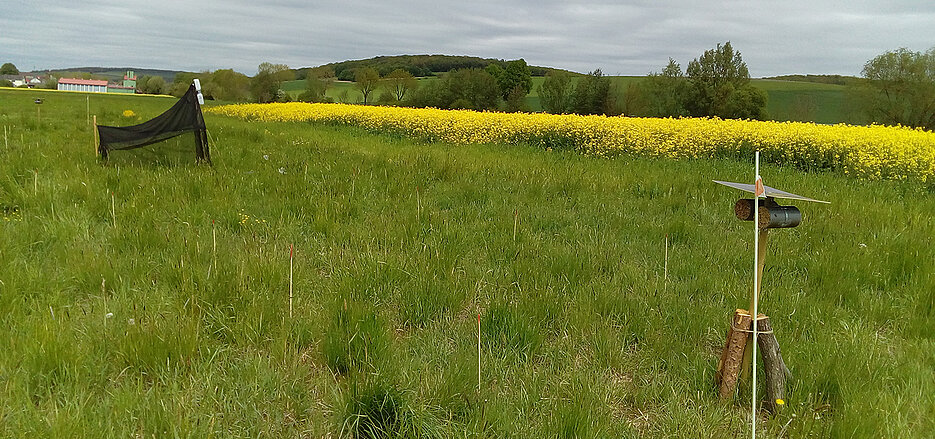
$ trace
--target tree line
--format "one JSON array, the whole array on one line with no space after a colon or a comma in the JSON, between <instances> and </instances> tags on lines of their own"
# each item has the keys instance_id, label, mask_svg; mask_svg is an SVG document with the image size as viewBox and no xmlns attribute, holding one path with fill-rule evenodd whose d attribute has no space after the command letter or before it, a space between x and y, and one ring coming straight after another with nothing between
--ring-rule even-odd
<instances>
[{"instance_id":1,"label":"tree line","mask_svg":"<svg viewBox=\"0 0 935 439\"><path fill-rule=\"evenodd\" d=\"M560 70L530 67L523 59L509 61L435 55L381 57L294 70L283 64L262 63L253 77L228 69L194 73L178 73L170 83L161 76L140 76L136 87L141 93L183 95L194 78L200 78L205 98L228 101L281 102L294 100L282 87L283 83L297 79L305 80L305 88L295 99L307 102L333 102L327 91L337 79L353 81L359 103L489 111L529 111L526 98L532 90L532 76L545 73L545 79L537 89L543 111L558 114L570 113L659 117L711 117L767 120L765 92L751 85L748 67L729 41L706 51L688 63L685 69L672 58L662 69L619 89L599 68L583 75ZM775 78L844 85L859 111L862 123L896 124L935 130L935 48L922 53L901 48L886 52L866 62L860 78L848 78L835 75L788 75ZM55 88L58 77L102 78L89 72L61 72L50 77L43 87ZM417 76L449 66L448 72L430 81L418 81ZM0 74L19 74L14 64L8 62L0 66ZM352 102L352 97L340 96L341 102Z\"/></svg>"}]
</instances>

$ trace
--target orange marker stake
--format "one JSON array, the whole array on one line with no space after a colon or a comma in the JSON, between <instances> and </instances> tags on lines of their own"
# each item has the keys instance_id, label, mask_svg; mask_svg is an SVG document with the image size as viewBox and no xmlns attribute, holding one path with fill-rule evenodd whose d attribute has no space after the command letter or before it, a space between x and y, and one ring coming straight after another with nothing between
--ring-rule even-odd
<instances>
[{"instance_id":1,"label":"orange marker stake","mask_svg":"<svg viewBox=\"0 0 935 439\"><path fill-rule=\"evenodd\" d=\"M294 317L293 316L293 266L294 250L294 246L290 243L290 262L289 285L289 306L290 318Z\"/></svg>"}]
</instances>

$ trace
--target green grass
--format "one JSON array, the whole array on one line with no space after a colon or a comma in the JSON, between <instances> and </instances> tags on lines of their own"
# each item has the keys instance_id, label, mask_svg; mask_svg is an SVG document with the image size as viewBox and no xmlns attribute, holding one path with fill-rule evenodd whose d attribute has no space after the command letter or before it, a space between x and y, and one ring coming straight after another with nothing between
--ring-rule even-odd
<instances>
[{"instance_id":1,"label":"green grass","mask_svg":"<svg viewBox=\"0 0 935 439\"><path fill-rule=\"evenodd\" d=\"M861 123L861 117L856 112L854 104L849 103L848 87L841 85L761 79L752 80L752 84L768 93L767 113L771 119L783 121L789 120L814 122L823 124L846 123Z\"/></svg>"},{"instance_id":2,"label":"green grass","mask_svg":"<svg viewBox=\"0 0 935 439\"><path fill-rule=\"evenodd\" d=\"M0 437L339 437L743 437L748 435L748 396L726 404L718 400L711 382L731 311L748 303L751 243L749 225L733 219L732 206L739 194L709 181L749 179L750 164L721 160L670 161L628 157L601 159L519 145L459 146L372 135L358 129L305 124L251 123L207 114L214 166L121 163L99 164L93 155L84 94L44 92L40 120L30 91L4 90L0 92L0 157L0 341ZM935 330L935 277L932 270L935 194L906 182L866 182L763 164L766 184L833 201L830 206L803 204L804 225L771 233L762 309L770 315L793 376L783 413L762 419L763 437L931 437L935 432ZM127 124L119 114L129 108L146 120L171 105L168 99L90 95L90 105L100 124ZM289 245L296 247L293 315L288 300ZM477 389L477 314L481 315L483 370ZM668 283L663 280L664 236L669 235Z\"/></svg>"}]
</instances>

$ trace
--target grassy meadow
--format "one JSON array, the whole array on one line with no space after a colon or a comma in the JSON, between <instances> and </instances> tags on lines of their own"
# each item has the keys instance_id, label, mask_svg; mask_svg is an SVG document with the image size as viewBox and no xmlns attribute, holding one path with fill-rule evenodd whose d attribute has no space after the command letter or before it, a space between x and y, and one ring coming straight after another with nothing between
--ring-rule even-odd
<instances>
[{"instance_id":1,"label":"grassy meadow","mask_svg":"<svg viewBox=\"0 0 935 439\"><path fill-rule=\"evenodd\" d=\"M94 157L88 107L102 125L130 125L159 114L175 101L167 98L0 89L0 341L0 437L647 437L749 437L749 393L726 403L718 399L712 382L731 312L748 304L753 231L732 215L737 193L710 180L749 181L751 163L724 160L670 160L620 156L608 159L522 145L457 145L424 142L342 126L245 121L206 113L214 166L114 152L106 165ZM793 378L781 413L760 415L761 438L932 437L935 433L935 248L926 243L935 233L935 193L918 183L903 181L862 181L834 173L809 173L765 163L761 172L768 185L831 201L832 205L798 204L805 216L800 228L771 231L761 310L770 315ZM183 151L185 137L167 141L172 150ZM295 251L290 302L290 245ZM481 369L478 377L478 319Z\"/></svg>"}]
</instances>

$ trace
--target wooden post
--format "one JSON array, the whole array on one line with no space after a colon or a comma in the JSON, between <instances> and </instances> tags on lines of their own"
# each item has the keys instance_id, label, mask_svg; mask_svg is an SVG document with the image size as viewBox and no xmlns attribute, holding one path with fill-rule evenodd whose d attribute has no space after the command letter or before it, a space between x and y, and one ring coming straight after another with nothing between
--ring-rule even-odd
<instances>
[{"instance_id":1,"label":"wooden post","mask_svg":"<svg viewBox=\"0 0 935 439\"><path fill-rule=\"evenodd\" d=\"M736 390L737 383L745 355L747 341L751 324L751 315L745 310L737 309L731 320L731 325L727 334L727 340L719 362L715 378L719 391L719 396L723 399L732 398Z\"/></svg>"},{"instance_id":2,"label":"wooden post","mask_svg":"<svg viewBox=\"0 0 935 439\"><path fill-rule=\"evenodd\" d=\"M761 302L763 298L761 287L764 268L765 264L766 250L768 239L768 229L764 228L760 228L759 233L759 241L760 241L757 254L757 285L756 283L757 296ZM749 310L754 310L753 296L751 294L751 304Z\"/></svg>"},{"instance_id":3,"label":"wooden post","mask_svg":"<svg viewBox=\"0 0 935 439\"><path fill-rule=\"evenodd\" d=\"M766 382L766 397L765 406L770 412L775 413L782 407L776 401L784 399L784 393L786 380L791 378L791 373L784 363L778 342L774 335L772 326L768 317L764 316L757 320L758 330L758 347L762 353Z\"/></svg>"},{"instance_id":4,"label":"wooden post","mask_svg":"<svg viewBox=\"0 0 935 439\"><path fill-rule=\"evenodd\" d=\"M768 229L764 228L759 228L759 240L760 242L757 253L757 272L756 295L751 294L750 305L749 311L755 309L754 297L758 297L761 301L763 297L761 288L763 271L764 271L767 244L768 240ZM745 350L743 366L741 377L741 381L745 383L750 379L751 371L751 361L753 352L752 343L752 335L747 340L747 345Z\"/></svg>"},{"instance_id":5,"label":"wooden post","mask_svg":"<svg viewBox=\"0 0 935 439\"><path fill-rule=\"evenodd\" d=\"M513 238L513 242L517 241L516 240L516 237L518 225L518 209L514 209L514 217Z\"/></svg>"},{"instance_id":6,"label":"wooden post","mask_svg":"<svg viewBox=\"0 0 935 439\"><path fill-rule=\"evenodd\" d=\"M99 154L99 145L97 124L96 119L96 115L94 115L93 118L93 140L92 140L95 153L95 155Z\"/></svg>"}]
</instances>

